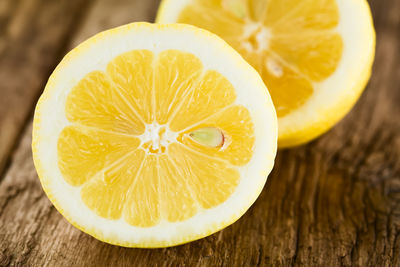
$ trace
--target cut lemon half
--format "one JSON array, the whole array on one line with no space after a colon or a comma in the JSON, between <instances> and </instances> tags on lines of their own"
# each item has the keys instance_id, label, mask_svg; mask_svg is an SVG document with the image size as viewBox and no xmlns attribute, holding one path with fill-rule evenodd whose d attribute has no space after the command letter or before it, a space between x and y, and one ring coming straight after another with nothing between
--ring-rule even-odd
<instances>
[{"instance_id":1,"label":"cut lemon half","mask_svg":"<svg viewBox=\"0 0 400 267\"><path fill-rule=\"evenodd\" d=\"M57 67L48 82L35 110L32 147L34 160L43 188L54 205L74 226L91 235L108 243L131 247L162 247L180 244L212 234L237 220L258 197L272 168L277 146L277 120L272 101L262 80L254 69L234 50L218 37L206 31L187 25L159 25L144 23L134 23L97 34L71 51Z\"/></svg>"},{"instance_id":2,"label":"cut lemon half","mask_svg":"<svg viewBox=\"0 0 400 267\"><path fill-rule=\"evenodd\" d=\"M307 142L325 132L347 114L360 95L369 79L375 51L375 33L368 3L364 0L163 0L157 16L157 22L164 23L180 22L197 26L209 30L223 38L234 48L259 72L268 88L276 108L278 118L279 132L278 141L279 147L289 147Z\"/></svg>"}]
</instances>

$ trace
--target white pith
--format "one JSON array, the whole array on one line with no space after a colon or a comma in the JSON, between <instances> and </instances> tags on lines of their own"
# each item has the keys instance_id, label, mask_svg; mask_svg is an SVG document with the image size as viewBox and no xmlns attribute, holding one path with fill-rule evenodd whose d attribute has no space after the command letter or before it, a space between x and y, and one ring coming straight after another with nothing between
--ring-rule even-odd
<instances>
[{"instance_id":1,"label":"white pith","mask_svg":"<svg viewBox=\"0 0 400 267\"><path fill-rule=\"evenodd\" d=\"M139 136L135 136L138 137L141 141L141 148L145 144L149 142L151 143L151 147L153 151L159 151L162 147L167 148L170 143L174 143L177 142L177 138L179 135L179 133L170 130L168 125L161 125L156 122L151 123L153 124L145 124L146 128L144 133ZM160 134L162 129L164 129L164 133Z\"/></svg>"},{"instance_id":2,"label":"white pith","mask_svg":"<svg viewBox=\"0 0 400 267\"><path fill-rule=\"evenodd\" d=\"M337 117L333 114L337 109L337 107L348 99L357 99L363 88L360 87L360 77L365 78L365 71L372 64L370 55L373 55L375 47L375 36L368 3L364 0L335 0L338 6L340 18L338 26L332 31L337 32L341 35L344 44L342 58L333 74L324 81L317 83L313 82L314 92L312 95L302 106L283 117L279 117L278 121L279 129L279 141L285 142L290 139L297 134L306 133L311 133L306 129L315 129L315 133L322 129L328 127L337 121L342 116ZM189 4L194 2L194 0L164 0L158 14L157 21L161 23L171 23L176 22L181 11ZM268 68L279 77L280 72L276 62L266 62ZM347 109L352 105L344 105ZM347 111L342 111L344 115Z\"/></svg>"},{"instance_id":3,"label":"white pith","mask_svg":"<svg viewBox=\"0 0 400 267\"><path fill-rule=\"evenodd\" d=\"M215 36L193 27L181 25L165 26L142 23L128 25L105 32L80 45L78 49L67 55L53 73L39 102L35 114L33 140L33 150L35 161L43 187L57 208L75 225L98 238L112 243L128 246L164 246L182 243L210 234L239 218L255 200L259 194L273 165L276 151L277 127L276 116L271 99L259 75L236 52ZM83 203L80 196L80 188L69 185L62 176L57 163L57 141L62 129L70 124L66 117L64 108L67 96L72 88L88 73L94 70L105 70L108 62L118 55L136 49L147 49L156 54L167 49L176 49L196 55L202 62L205 70L216 70L227 78L235 88L237 96L236 104L242 105L249 110L254 126L255 143L253 157L247 165L239 168L241 179L236 190L227 201L212 209L202 210L192 218L182 222L174 223L163 221L154 227L144 228L132 226L122 219L113 221L98 216ZM142 141L152 141L155 149L160 145L165 145L176 140L176 134L167 129L164 139L159 140L158 132L161 125L147 126L146 132L141 136Z\"/></svg>"},{"instance_id":4,"label":"white pith","mask_svg":"<svg viewBox=\"0 0 400 267\"><path fill-rule=\"evenodd\" d=\"M248 21L245 26L244 29L243 36L242 34L241 38L243 41L242 46L248 51L254 53L261 53L269 48L269 38L271 37L271 33L269 29L258 22ZM255 46L246 40L251 39L249 38L254 37L257 42L257 47L253 47Z\"/></svg>"},{"instance_id":5,"label":"white pith","mask_svg":"<svg viewBox=\"0 0 400 267\"><path fill-rule=\"evenodd\" d=\"M163 125L156 122L149 124L145 124L145 130L143 134L133 137L139 138L141 143L140 142L139 148L145 150L147 154L163 154L167 153L168 145L172 143L179 143L178 138L180 134L183 134L183 138L192 138L196 142L202 145L207 146L216 147L221 146L221 150L224 150L229 144L229 142L223 142L224 136L220 129L214 128L204 128L198 129L193 132L184 134L183 131L176 132L171 130L168 124ZM216 132L221 136L216 135L213 139L199 141L195 135L198 130L205 130ZM225 138L229 139L229 136L225 136ZM149 147L146 145L149 144Z\"/></svg>"}]
</instances>

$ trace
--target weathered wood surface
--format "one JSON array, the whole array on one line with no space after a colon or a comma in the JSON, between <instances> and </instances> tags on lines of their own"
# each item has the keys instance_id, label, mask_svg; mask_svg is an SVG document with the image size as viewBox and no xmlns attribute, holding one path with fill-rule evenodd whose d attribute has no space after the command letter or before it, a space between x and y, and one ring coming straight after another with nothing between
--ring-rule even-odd
<instances>
[{"instance_id":1,"label":"weathered wood surface","mask_svg":"<svg viewBox=\"0 0 400 267\"><path fill-rule=\"evenodd\" d=\"M42 90L49 75L59 61L61 55L65 53L66 44L69 43L69 39L77 28L91 1L83 0L70 1L66 0L0 0L0 116L0 174L7 162L7 158L21 132L22 128L32 111L35 101Z\"/></svg>"},{"instance_id":2,"label":"weathered wood surface","mask_svg":"<svg viewBox=\"0 0 400 267\"><path fill-rule=\"evenodd\" d=\"M128 249L102 243L72 227L53 207L42 191L33 166L30 148L31 136L31 118L34 103L54 65L66 51L87 37L106 28L137 20L153 21L158 0L55 1L51 0L0 0L0 166L6 166L0 181L0 266L203 266L297 265L316 266L400 266L400 34L400 0L370 0L378 36L376 61L371 82L355 108L346 118L330 132L309 145L279 152L274 169L261 196L247 213L235 224L207 238L181 246L163 249Z\"/></svg>"}]
</instances>

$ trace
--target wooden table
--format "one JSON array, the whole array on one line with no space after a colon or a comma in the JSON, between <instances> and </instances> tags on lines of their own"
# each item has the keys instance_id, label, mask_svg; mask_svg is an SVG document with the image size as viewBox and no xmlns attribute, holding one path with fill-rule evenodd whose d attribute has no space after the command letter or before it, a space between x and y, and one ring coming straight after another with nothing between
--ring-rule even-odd
<instances>
[{"instance_id":1,"label":"wooden table","mask_svg":"<svg viewBox=\"0 0 400 267\"><path fill-rule=\"evenodd\" d=\"M134 21L153 21L158 4L156 0L0 0L0 266L129 266L220 266L311 265L334 266L400 266L400 0L370 0L378 36L376 60L372 77L367 89L354 109L343 121L327 134L308 145L289 150L279 151L274 169L260 197L248 212L235 224L207 238L177 247L161 249L128 249L103 243L74 228L56 211L43 192L32 163L31 148L32 115L35 103L52 71L66 52L88 37L104 29Z\"/></svg>"}]
</instances>

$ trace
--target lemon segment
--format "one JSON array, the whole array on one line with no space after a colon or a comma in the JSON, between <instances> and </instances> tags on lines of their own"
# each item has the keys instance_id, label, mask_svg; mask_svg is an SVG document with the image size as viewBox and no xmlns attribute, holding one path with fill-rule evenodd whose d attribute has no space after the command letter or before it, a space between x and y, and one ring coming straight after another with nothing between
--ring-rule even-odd
<instances>
[{"instance_id":1,"label":"lemon segment","mask_svg":"<svg viewBox=\"0 0 400 267\"><path fill-rule=\"evenodd\" d=\"M132 181L133 183L126 194L126 200L124 208L124 219L131 225L143 227L148 227L156 225L160 220L159 208L160 206L159 188L160 178L158 174L158 170L157 157L154 155L146 155L141 167L138 172L136 179Z\"/></svg>"},{"instance_id":2,"label":"lemon segment","mask_svg":"<svg viewBox=\"0 0 400 267\"><path fill-rule=\"evenodd\" d=\"M79 126L68 126L63 129L59 137L57 146L59 159L58 164L60 170L67 182L74 186L80 186L103 170L103 167L112 165L121 157L136 149L140 143L140 139L133 137L125 136L107 132L102 132L96 129Z\"/></svg>"},{"instance_id":3,"label":"lemon segment","mask_svg":"<svg viewBox=\"0 0 400 267\"><path fill-rule=\"evenodd\" d=\"M132 185L132 181L137 175L137 168L139 168L144 158L144 152L140 150L137 150L133 153L119 159L113 164L106 167L106 169L99 172L81 187L81 194L82 200L89 209L93 211L98 215L105 218L115 220L121 218L124 209L127 205L126 202L130 200L126 196L131 195L128 191Z\"/></svg>"},{"instance_id":4,"label":"lemon segment","mask_svg":"<svg viewBox=\"0 0 400 267\"><path fill-rule=\"evenodd\" d=\"M186 98L182 99L181 103L182 107L179 112L175 114L170 123L170 128L177 132L182 131L222 110L226 106L233 104L236 98L235 90L230 82L218 72L208 70L203 76L200 82L197 84ZM219 100L217 101L211 101L213 100Z\"/></svg>"},{"instance_id":5,"label":"lemon segment","mask_svg":"<svg viewBox=\"0 0 400 267\"><path fill-rule=\"evenodd\" d=\"M153 66L154 56L151 51L142 49L144 50L136 50L127 52L114 58L107 66L107 73L115 85L116 90L129 105L132 111L137 113L144 123L151 123L154 119L154 113L151 112L154 108L152 93L154 84Z\"/></svg>"},{"instance_id":6,"label":"lemon segment","mask_svg":"<svg viewBox=\"0 0 400 267\"><path fill-rule=\"evenodd\" d=\"M234 191L239 181L240 177L238 170L226 162L219 160L213 160L210 164L210 158L202 154L196 152L180 144L174 144L170 146L171 155L171 159L177 166L181 166L182 170L181 170L185 175L189 176L187 180L189 184L195 193L195 196L202 208L207 209L214 207L225 201Z\"/></svg>"},{"instance_id":7,"label":"lemon segment","mask_svg":"<svg viewBox=\"0 0 400 267\"><path fill-rule=\"evenodd\" d=\"M159 124L164 124L168 122L173 114L177 112L179 107L182 103L187 95L191 93L192 89L196 87L202 73L203 66L200 60L192 54L185 53L178 51L171 50L169 51L160 53L156 64L155 91L154 95L155 101L155 111L156 119ZM184 105L182 109L186 108Z\"/></svg>"},{"instance_id":8,"label":"lemon segment","mask_svg":"<svg viewBox=\"0 0 400 267\"><path fill-rule=\"evenodd\" d=\"M161 212L160 216L171 222L183 221L192 217L199 211L199 204L192 188L186 180L187 178L184 171L180 170L181 163L176 164L168 155L163 155L158 158L159 172L159 177L163 177L160 180L161 204L160 208Z\"/></svg>"},{"instance_id":9,"label":"lemon segment","mask_svg":"<svg viewBox=\"0 0 400 267\"><path fill-rule=\"evenodd\" d=\"M144 132L145 126L144 124L132 109L130 109L129 104L125 100L125 96L121 95L121 91L117 87L112 84L111 80L105 73L98 71L94 71L85 76L72 90L67 99L66 104L66 116L69 121L104 130L126 134L140 134Z\"/></svg>"}]
</instances>

